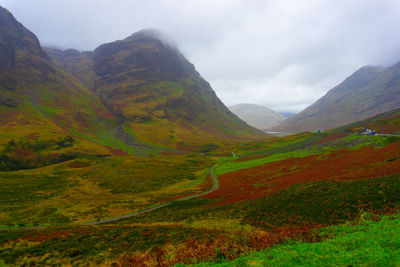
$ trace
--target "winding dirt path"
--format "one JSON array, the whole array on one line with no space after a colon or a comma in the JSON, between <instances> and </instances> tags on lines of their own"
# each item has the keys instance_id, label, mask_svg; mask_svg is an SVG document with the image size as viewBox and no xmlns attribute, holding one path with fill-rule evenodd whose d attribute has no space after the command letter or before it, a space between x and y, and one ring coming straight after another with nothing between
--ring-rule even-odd
<instances>
[{"instance_id":1,"label":"winding dirt path","mask_svg":"<svg viewBox=\"0 0 400 267\"><path fill-rule=\"evenodd\" d=\"M150 208L140 211L129 214L124 215L107 219L92 222L82 223L78 225L96 225L105 223L115 221L126 218L133 217L146 213L159 209L172 204L173 203L179 201L183 201L202 196L206 195L218 189L219 183L217 178L213 172L216 166L216 164L210 168L209 172L213 182L213 185L211 189L205 192L186 197L181 198L173 201L158 205L158 206ZM3 230L19 230L23 229L25 230L34 229L38 229L53 228L58 226L32 226L34 227L30 227L10 228L0 229L0 231Z\"/></svg>"},{"instance_id":2,"label":"winding dirt path","mask_svg":"<svg viewBox=\"0 0 400 267\"><path fill-rule=\"evenodd\" d=\"M213 182L213 184L212 188L208 191L190 196L181 198L167 203L162 204L158 206L150 208L144 210L129 214L121 216L111 218L93 222L83 223L80 225L96 225L109 222L115 221L126 218L133 217L146 213L159 209L172 204L173 203L179 201L184 201L198 197L206 195L216 190L217 190L219 185L218 180L213 171L214 171L216 165L214 165L210 168L209 172Z\"/></svg>"}]
</instances>

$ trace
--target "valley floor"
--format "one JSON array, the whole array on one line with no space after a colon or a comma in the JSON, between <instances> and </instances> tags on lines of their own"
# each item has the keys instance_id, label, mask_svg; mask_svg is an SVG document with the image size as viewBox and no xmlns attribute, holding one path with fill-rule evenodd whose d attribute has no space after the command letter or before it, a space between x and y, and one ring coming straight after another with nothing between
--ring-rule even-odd
<instances>
[{"instance_id":1,"label":"valley floor","mask_svg":"<svg viewBox=\"0 0 400 267\"><path fill-rule=\"evenodd\" d=\"M400 203L400 138L395 136L362 136L353 134L328 132L320 134L306 133L227 146L202 155L171 153L143 158L128 156L83 157L34 169L0 172L1 229L0 238L0 264L36 266L62 265L83 266L94 265L117 266L171 266L177 264L195 264L203 262L237 265L297 265L319 265L380 264L394 265L398 262L399 234L399 218L398 214ZM117 220L106 219L165 204L163 207ZM208 175L212 165L219 185ZM91 221L99 225L81 225Z\"/></svg>"}]
</instances>

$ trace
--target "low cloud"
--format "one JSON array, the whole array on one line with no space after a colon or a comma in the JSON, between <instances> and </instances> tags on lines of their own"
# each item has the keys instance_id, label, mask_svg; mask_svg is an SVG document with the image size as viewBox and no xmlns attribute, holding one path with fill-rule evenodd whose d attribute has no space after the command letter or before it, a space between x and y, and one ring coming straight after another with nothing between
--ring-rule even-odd
<instances>
[{"instance_id":1,"label":"low cloud","mask_svg":"<svg viewBox=\"0 0 400 267\"><path fill-rule=\"evenodd\" d=\"M28 1L24 0L2 0L0 4L8 9L26 26L37 34L43 45L53 45L63 48L74 48L82 50L92 50L102 43L122 39L139 30L146 28L157 28L173 38L181 50L211 84L219 97L228 105L246 102L266 105L274 110L297 112L311 104L357 69L365 65L392 65L400 60L400 2L396 0L354 0L350 1L288 0L279 1L249 0L204 0L200 1L162 0L137 1L123 0L87 0L83 1L73 0L65 1L43 0Z\"/></svg>"}]
</instances>

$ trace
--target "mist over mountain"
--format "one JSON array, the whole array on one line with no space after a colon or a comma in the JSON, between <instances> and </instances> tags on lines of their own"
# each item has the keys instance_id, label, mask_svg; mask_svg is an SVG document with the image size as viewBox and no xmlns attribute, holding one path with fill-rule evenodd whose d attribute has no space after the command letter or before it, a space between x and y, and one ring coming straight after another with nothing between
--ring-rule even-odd
<instances>
[{"instance_id":1,"label":"mist over mountain","mask_svg":"<svg viewBox=\"0 0 400 267\"><path fill-rule=\"evenodd\" d=\"M43 45L54 45L64 49L72 48L91 51L103 43L124 38L142 29L156 28L173 37L179 45L180 49L212 86L221 100L227 105L239 103L260 103L276 111L299 112L313 103L356 69L367 64L392 65L400 58L400 28L386 26L399 24L400 1L386 0L321 1L315 2L286 0L276 1L268 1L256 0L250 3L239 0L220 0L217 5L211 1L191 1L179 2L175 0L133 1L119 0L115 3L111 1L80 0L58 1L40 0L32 1L4 0L0 2L15 14L14 15L38 36Z\"/></svg>"},{"instance_id":2,"label":"mist over mountain","mask_svg":"<svg viewBox=\"0 0 400 267\"><path fill-rule=\"evenodd\" d=\"M7 94L11 94L11 91L16 90L25 81L35 82L42 78L48 78L49 72L55 72L49 61L48 57L41 47L39 41L34 34L27 29L14 18L14 17L7 9L0 7L0 85L10 90L7 92L1 89L0 94L0 99L4 99ZM32 71L32 75L26 75L31 71Z\"/></svg>"},{"instance_id":3,"label":"mist over mountain","mask_svg":"<svg viewBox=\"0 0 400 267\"><path fill-rule=\"evenodd\" d=\"M296 132L321 130L330 129L341 126L398 108L400 105L400 62L394 65L386 68L382 67L366 66L358 70L337 86L329 91L326 95L310 106L301 112L285 121L274 129L278 131Z\"/></svg>"},{"instance_id":4,"label":"mist over mountain","mask_svg":"<svg viewBox=\"0 0 400 267\"><path fill-rule=\"evenodd\" d=\"M72 49L63 51L52 48L43 50L36 36L16 20L9 11L2 8L0 12L0 67L2 71L0 75L0 100L3 128L27 136L51 135L57 128L55 136L61 136L73 133L81 138L134 153L138 148L159 145L174 149L193 150L201 150L203 145L210 143L215 147L229 139L245 138L264 135L259 131L252 128L231 113L217 97L210 86L178 50L174 43L155 30L144 30L133 34L125 39L101 45L93 51L82 52ZM17 123L13 123L16 117L20 118ZM25 131L15 130L23 127Z\"/></svg>"},{"instance_id":5,"label":"mist over mountain","mask_svg":"<svg viewBox=\"0 0 400 267\"><path fill-rule=\"evenodd\" d=\"M279 112L280 114L287 118L291 117L297 114L298 113L286 112Z\"/></svg>"},{"instance_id":6,"label":"mist over mountain","mask_svg":"<svg viewBox=\"0 0 400 267\"><path fill-rule=\"evenodd\" d=\"M88 142L95 142L103 143L98 134L113 129L116 125L110 114L96 94L80 84L78 80L52 63L49 57L42 49L38 40L35 35L18 22L8 10L0 7L0 29L1 45L0 56L1 60L0 89L0 145L4 145L13 140L30 140L45 139L52 140L63 139L75 132L75 138L84 139ZM59 160L71 158L72 153L67 157L59 152L58 156L53 155L43 156L35 161L49 161L52 156ZM10 155L17 158L13 160L21 165L26 159L20 160L18 155ZM89 148L85 148L86 153L95 153ZM82 150L73 153L83 153Z\"/></svg>"},{"instance_id":7,"label":"mist over mountain","mask_svg":"<svg viewBox=\"0 0 400 267\"><path fill-rule=\"evenodd\" d=\"M251 104L238 104L229 107L230 110L240 118L246 122L250 125L261 130L266 131L271 129L277 126L286 119L283 115L272 110L266 107L261 105Z\"/></svg>"}]
</instances>

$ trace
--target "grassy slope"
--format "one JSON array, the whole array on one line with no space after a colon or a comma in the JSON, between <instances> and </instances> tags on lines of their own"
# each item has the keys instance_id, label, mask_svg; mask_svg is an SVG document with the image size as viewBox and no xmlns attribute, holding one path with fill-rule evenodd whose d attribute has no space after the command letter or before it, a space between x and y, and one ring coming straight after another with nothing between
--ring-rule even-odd
<instances>
[{"instance_id":1,"label":"grassy slope","mask_svg":"<svg viewBox=\"0 0 400 267\"><path fill-rule=\"evenodd\" d=\"M220 189L199 200L195 200L184 203L177 203L167 208L136 219L145 222L158 221L184 222L188 223L195 218L207 217L211 224L220 225L217 221L220 217L239 221L244 219L252 224L261 221L265 221L265 225L276 225L300 217L307 221L322 223L330 223L348 219L358 215L360 205L367 205L368 208L377 209L384 207L393 202L399 201L396 197L399 191L398 176L379 176L378 171L375 176L363 172L357 181L351 178L346 182L342 182L341 179L332 178L332 174L325 179L317 177L315 173L307 173L306 180L297 183L289 180L288 184L276 191L270 191L270 189L280 185L280 178L286 171L291 170L292 175L301 177L308 168L298 168L296 161L311 159L305 158L290 158L294 155L290 152L286 160L266 163L269 157L258 159L246 161L230 161L226 158L219 163L220 171L242 169L243 172L252 172L251 165L263 164L272 171L277 170L276 177L272 184L268 175L266 177L255 174L245 174L237 176L239 180L233 180L235 171L219 177L220 183ZM331 154L331 150L337 149L346 145L355 149L347 152L350 157L355 153L364 153L357 148L364 149L374 144L378 147L387 147L383 141L389 139L388 137L380 137L371 141L365 137L350 136L333 140L327 143L315 144L316 147L323 146L322 153L314 156L316 160L315 164L326 164L334 166L340 157L334 157L335 153ZM383 152L385 156L374 163L378 169L384 164L396 166L396 161L390 153ZM353 169L351 162L346 163L342 167L345 173L337 175L349 175L354 171L363 170L362 163ZM315 206L303 215L303 213L313 202L321 204ZM293 141L281 142L281 151ZM288 164L285 169L275 168L276 164L284 164ZM232 204L227 205L228 202L222 202L231 199L238 199ZM397 151L394 146L398 146L398 143L392 143L393 153ZM268 146L264 151L267 155L270 148L272 147ZM365 188L363 192L358 193L359 188ZM388 202L381 202L386 196ZM399 174L395 166L394 174ZM283 217L278 211L286 213ZM330 196L336 196L335 202ZM379 206L370 206L371 202ZM382 183L388 187L382 188ZM321 140L328 138L324 135ZM341 215L334 215L339 211ZM251 218L258 218L252 222ZM302 155L301 149L298 154ZM371 163L365 162L366 166ZM274 151L278 148L274 146ZM250 179L247 183L246 179Z\"/></svg>"},{"instance_id":2,"label":"grassy slope","mask_svg":"<svg viewBox=\"0 0 400 267\"><path fill-rule=\"evenodd\" d=\"M366 266L398 266L400 259L400 215L393 215L391 216L384 216L377 222L370 219L365 219L356 224L346 224L317 230L321 235L333 237L321 242L313 243L291 242L273 247L268 250L260 252L254 252L230 262L222 263L204 263L195 266Z\"/></svg>"},{"instance_id":3,"label":"grassy slope","mask_svg":"<svg viewBox=\"0 0 400 267\"><path fill-rule=\"evenodd\" d=\"M291 158L300 158L318 154L328 153L331 151L347 147L354 149L358 149L362 146L380 146L385 145L389 142L387 137L377 136L372 139L367 136L346 135L340 136L336 136L325 134L302 133L302 134L293 135L265 141L261 142L255 142L246 146L241 146L234 148L235 154L238 158L237 160L231 160L231 158L218 165L215 171L218 176L229 172L258 166L263 164L275 162ZM319 144L325 139L333 137L335 138L330 142ZM395 137L393 140L397 140Z\"/></svg>"},{"instance_id":4,"label":"grassy slope","mask_svg":"<svg viewBox=\"0 0 400 267\"><path fill-rule=\"evenodd\" d=\"M39 264L54 264L59 263L81 265L95 262L99 264L137 264L144 263L148 265L163 264L170 265L178 262L191 263L210 260L233 259L245 252L264 249L290 238L298 238L298 234L307 236L312 227L340 223L357 218L363 210L380 211L392 211L400 202L399 172L396 163L399 157L398 140L392 137L371 137L337 134L302 134L272 140L258 141L245 144L236 144L223 153L234 151L240 158L223 157L219 160L221 188L232 182L224 178L239 172L266 170L277 170L276 183L288 171L297 176L308 170L295 162L315 160L315 164L337 164L341 156L357 154L369 149L379 152L372 163L366 160L348 169L352 162L345 159L339 170L348 170L345 175L361 172L362 176L356 179L352 178L345 181L328 176L329 179L313 180L313 174L306 180L296 184L291 183L274 192L260 190L269 179L256 173L248 177L259 179L250 189L239 185L253 199L243 198L235 202L222 204L226 194L176 202L171 205L144 215L94 227L70 227L31 231L23 230L1 233L3 258L9 263L35 262ZM152 200L148 204L198 190L206 169L215 159L197 156L164 156L147 159L127 158L82 159L73 163L74 168L66 168L71 162L45 167L62 174L67 171L64 177L72 177L72 190L53 191L54 196L44 196L59 205L56 213L39 213L45 205L36 205L32 218L40 218L46 222L58 223L57 214L70 215L75 212L78 218L102 216L107 214L124 212L127 203L115 202L116 199L131 199L135 205L142 199ZM52 187L53 178L43 176L30 181L43 181L43 186ZM87 211L79 214L65 204L78 200L77 208ZM153 177L154 168L164 168L163 177ZM27 203L39 196L34 192L21 201ZM93 202L94 196L101 193L108 196L98 202ZM21 222L18 212L10 212L15 223ZM16 176L11 179L3 178L3 182L11 184ZM30 174L40 173L41 169L26 171ZM371 176L362 173L371 171L380 170ZM95 167L101 168L101 174L92 172ZM136 177L143 177L143 184L136 182ZM273 168L281 163L288 169ZM147 165L139 174L136 167ZM192 177L191 181L182 179L186 174ZM148 192L138 195L135 189ZM89 194L85 201L81 201L84 194ZM385 173L392 170L391 176ZM88 200L87 206L81 204ZM22 187L21 192L28 192ZM49 249L54 252L49 255ZM94 208L100 206L105 209Z\"/></svg>"},{"instance_id":5,"label":"grassy slope","mask_svg":"<svg viewBox=\"0 0 400 267\"><path fill-rule=\"evenodd\" d=\"M364 210L390 210L400 203L398 175L346 181L322 181L293 185L272 194L266 194L250 201L244 199L238 202L221 205L221 200L217 198L203 198L176 202L171 205L144 215L94 227L79 228L67 226L63 229L27 231L23 230L0 233L3 243L1 250L7 263L35 262L39 264L54 264L58 263L80 265L96 262L100 264L145 264L149 265L162 264L170 265L179 262L191 263L210 260L233 259L245 252L267 248L289 238L298 238L298 234L307 236L311 228L322 225L335 224L354 219ZM222 158L226 164L242 164L248 159L252 161L256 157L263 157L288 151L288 160L302 160L305 158L291 158L293 151L320 149L322 162L329 160L330 151L345 146L351 147L356 152L372 145L382 149L398 144L387 140L391 137L382 137L372 140L357 136L316 135L306 134L294 137L287 137L274 141L256 142L246 145L239 144L235 147L242 160ZM100 159L111 163L109 167L105 164L99 164L106 176L103 183L95 184L89 182L98 180L100 176L91 171L96 165L83 167L82 171L75 169L77 173L81 173L80 184L75 185L75 195L61 193L54 203L66 197L69 204L75 197L78 202L81 198L78 193L89 193L88 205L101 206L105 209L88 209L80 204L77 208L89 211L88 216L113 213L113 205L116 212L123 212L123 203L112 202L115 196L120 199L132 197L132 201L137 201L139 196L127 186L132 179L129 174L134 170L136 165L129 167L134 161L125 163L127 174L119 174L117 179L106 178L116 173L115 168L128 159L122 158L117 162L112 159ZM147 197L156 192L164 192L159 199L185 193L176 189L185 187L181 180L171 179L173 191L166 192L164 183L151 184L152 178L142 184L149 189ZM177 166L188 168L185 172L192 172L192 164L198 164L202 160L188 157L186 161L182 158L175 159L183 165L169 164L172 169L166 169L165 173L175 170ZM96 188L101 188L111 202L94 203L91 193L97 193ZM41 213L44 220L54 219L56 213L65 214L68 210L67 206L62 207L54 214ZM149 162L148 171L142 173L148 178L155 166L159 169L161 165ZM199 180L204 171L198 165L197 169ZM169 156L161 159L165 164L173 159ZM116 192L124 187L130 192ZM388 158L382 157L380 164L384 164ZM284 160L265 164L277 164ZM204 167L211 162L205 160ZM153 190L160 185L160 191ZM152 236L151 241L145 236Z\"/></svg>"},{"instance_id":6,"label":"grassy slope","mask_svg":"<svg viewBox=\"0 0 400 267\"><path fill-rule=\"evenodd\" d=\"M378 133L383 134L381 133L390 134L400 134L400 109L396 109L391 111L379 114L370 118L354 123L336 129L332 132L358 132L363 128L367 128L374 129Z\"/></svg>"},{"instance_id":7,"label":"grassy slope","mask_svg":"<svg viewBox=\"0 0 400 267\"><path fill-rule=\"evenodd\" d=\"M80 79L84 84L88 84L102 99L110 110L123 125L128 135L146 144L188 151L204 151L208 148L222 146L235 143L242 140L247 141L255 138L264 139L267 135L249 126L230 112L217 97L207 82L195 71L193 66L177 51L155 38L138 33L124 40L102 45L93 52L71 53L54 50L48 50L55 63Z\"/></svg>"},{"instance_id":8,"label":"grassy slope","mask_svg":"<svg viewBox=\"0 0 400 267\"><path fill-rule=\"evenodd\" d=\"M195 77L188 76L175 82L165 80L154 83L147 81L139 81L126 76L122 84L114 81L105 83L104 88L121 88L119 93L108 100L111 105L126 118L124 126L130 129L137 139L149 144L156 144L177 149L193 151L201 151L203 145L210 144L222 146L243 140L247 141L255 138L262 139L268 136L251 128L231 114L214 96L204 92L200 81Z\"/></svg>"},{"instance_id":9,"label":"grassy slope","mask_svg":"<svg viewBox=\"0 0 400 267\"><path fill-rule=\"evenodd\" d=\"M395 109L399 107L399 85L398 74L400 70L400 64L396 64L388 68L364 67L355 72L339 85L329 91L326 95L310 106L298 114L288 119L279 126L274 129L278 131L290 132L311 131L331 129L354 122L385 112Z\"/></svg>"},{"instance_id":10,"label":"grassy slope","mask_svg":"<svg viewBox=\"0 0 400 267\"><path fill-rule=\"evenodd\" d=\"M161 202L179 195L191 194L207 189L202 186L206 177L206 170L211 164L209 159L197 155L175 156L171 155L151 158L139 158L131 156L119 157L85 157L63 163L35 169L10 172L0 172L0 203L0 225L13 224L66 224L77 223L118 216L136 211Z\"/></svg>"},{"instance_id":11,"label":"grassy slope","mask_svg":"<svg viewBox=\"0 0 400 267\"><path fill-rule=\"evenodd\" d=\"M49 75L48 79L37 83L32 83L23 88L17 90L22 90L21 94L25 94L21 100L19 105L15 107L0 106L1 119L0 134L0 146L3 146L12 139L16 140L23 139L45 139L43 140L62 138L68 135L72 135L77 139L81 140L76 147L80 147L81 151L95 149L94 153L101 154L107 153L108 149L103 146L109 146L133 154L143 155L144 154L154 153L153 149L134 144L127 144L118 138L116 130L116 124L114 118L103 105L99 98L92 92L83 86L68 74L58 69L57 72Z\"/></svg>"}]
</instances>

